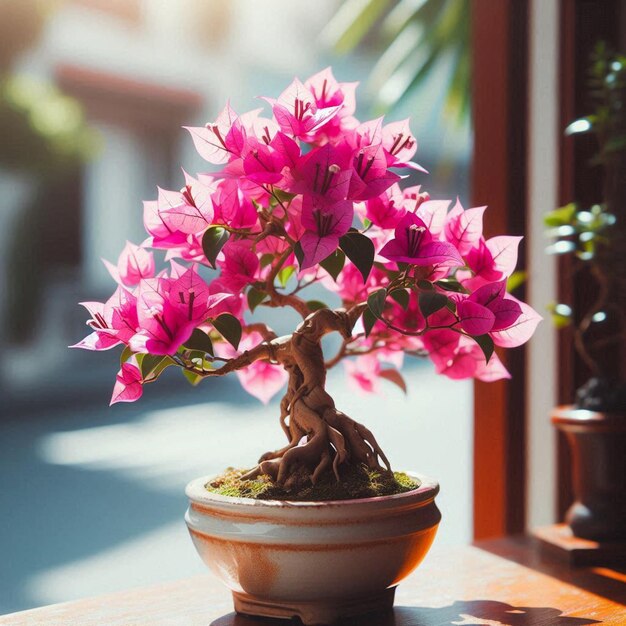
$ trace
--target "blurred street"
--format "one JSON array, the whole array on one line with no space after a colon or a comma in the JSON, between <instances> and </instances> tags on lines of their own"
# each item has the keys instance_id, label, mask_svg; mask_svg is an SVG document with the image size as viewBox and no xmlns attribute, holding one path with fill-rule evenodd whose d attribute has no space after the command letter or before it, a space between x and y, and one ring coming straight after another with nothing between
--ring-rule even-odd
<instances>
[{"instance_id":1,"label":"blurred street","mask_svg":"<svg viewBox=\"0 0 626 626\"><path fill-rule=\"evenodd\" d=\"M186 503L183 486L194 477L218 472L230 465L250 466L260 454L283 444L278 420L277 398L266 408L244 392L234 378L206 381L196 390L171 380L167 397L150 388L140 403L106 408L108 395L91 399L90 407L9 417L0 422L0 614L188 576L205 571L188 538L183 519ZM371 427L396 468L415 470L437 478L443 490L438 501L444 517L437 543L465 543L471 539L472 430L471 423L472 384L433 376L428 364L413 364L406 372L409 396L387 382L379 395L361 395L347 389L341 368L332 374L328 387L342 410Z\"/></svg>"}]
</instances>

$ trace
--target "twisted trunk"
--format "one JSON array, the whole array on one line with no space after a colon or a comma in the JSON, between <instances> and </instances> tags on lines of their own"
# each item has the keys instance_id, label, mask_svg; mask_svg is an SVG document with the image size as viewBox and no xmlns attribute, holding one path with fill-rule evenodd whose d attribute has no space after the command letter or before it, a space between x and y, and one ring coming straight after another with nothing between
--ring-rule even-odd
<instances>
[{"instance_id":1,"label":"twisted trunk","mask_svg":"<svg viewBox=\"0 0 626 626\"><path fill-rule=\"evenodd\" d=\"M301 481L309 481L314 484L326 473L332 471L338 480L343 464L364 464L373 469L390 471L389 462L372 433L366 428L337 409L332 398L325 389L326 369L321 344L322 337L329 332L338 331L346 340L350 339L353 325L362 311L357 308L348 311L323 309L310 314L291 336L279 338L259 346L259 355L247 354L246 359L267 358L281 364L289 374L288 390L281 402L280 422L288 440L287 445L279 450L263 454L258 465L243 478L253 478L266 473L277 483L289 488L294 487Z\"/></svg>"}]
</instances>

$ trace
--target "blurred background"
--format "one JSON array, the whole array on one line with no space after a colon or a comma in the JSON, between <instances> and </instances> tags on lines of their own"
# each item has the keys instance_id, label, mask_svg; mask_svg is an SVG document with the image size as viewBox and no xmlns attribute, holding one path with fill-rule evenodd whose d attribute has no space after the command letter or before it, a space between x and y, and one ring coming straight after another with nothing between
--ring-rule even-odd
<instances>
[{"instance_id":1,"label":"blurred background","mask_svg":"<svg viewBox=\"0 0 626 626\"><path fill-rule=\"evenodd\" d=\"M210 380L195 389L169 370L138 404L107 408L119 358L117 350L98 354L66 349L88 333L79 301L107 299L114 286L100 259L115 261L126 240L143 241L142 200L156 198L156 185L172 189L182 186L181 166L190 172L207 171L182 125L200 125L214 118L228 98L239 113L260 106L255 95L276 96L296 75L302 80L331 64L339 81L360 81L358 118L385 113L392 120L410 116L419 144L417 159L431 174L414 179L436 198L459 198L467 207L470 152L468 6L466 0L372 1L317 0L314 4L287 0L0 0L0 535L0 614L204 571L186 535L184 485L194 477L253 462L261 452L278 446L277 402L264 407L241 389L236 379ZM472 538L472 384L436 377L429 363L416 363L407 371L408 397L391 385L375 398L349 393L342 372L333 373L329 387L342 409L371 426L396 465L435 476L442 483L440 543L464 543Z\"/></svg>"}]
</instances>

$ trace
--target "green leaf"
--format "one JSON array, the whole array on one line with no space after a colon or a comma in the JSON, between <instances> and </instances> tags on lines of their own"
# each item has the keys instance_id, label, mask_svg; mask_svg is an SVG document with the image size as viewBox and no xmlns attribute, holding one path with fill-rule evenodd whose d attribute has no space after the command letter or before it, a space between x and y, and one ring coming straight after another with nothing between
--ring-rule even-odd
<instances>
[{"instance_id":1,"label":"green leaf","mask_svg":"<svg viewBox=\"0 0 626 626\"><path fill-rule=\"evenodd\" d=\"M320 262L320 266L329 273L330 276L336 281L344 266L346 257L343 251L339 249L337 249L322 261Z\"/></svg>"},{"instance_id":2,"label":"green leaf","mask_svg":"<svg viewBox=\"0 0 626 626\"><path fill-rule=\"evenodd\" d=\"M376 318L368 307L363 314L363 324L366 337L369 337L372 329L376 322Z\"/></svg>"},{"instance_id":3,"label":"green leaf","mask_svg":"<svg viewBox=\"0 0 626 626\"><path fill-rule=\"evenodd\" d=\"M205 255L211 267L215 268L216 259L221 250L230 237L229 233L223 228L219 226L211 226L205 232L202 239L202 247Z\"/></svg>"},{"instance_id":4,"label":"green leaf","mask_svg":"<svg viewBox=\"0 0 626 626\"><path fill-rule=\"evenodd\" d=\"M431 291L435 288L434 287L432 282L425 279L421 279L417 281L417 287L421 290L427 291Z\"/></svg>"},{"instance_id":5,"label":"green leaf","mask_svg":"<svg viewBox=\"0 0 626 626\"><path fill-rule=\"evenodd\" d=\"M293 194L277 188L273 188L273 192L276 197L280 202L284 203L288 203L294 198L296 194Z\"/></svg>"},{"instance_id":6,"label":"green leaf","mask_svg":"<svg viewBox=\"0 0 626 626\"><path fill-rule=\"evenodd\" d=\"M196 386L199 384L202 379L202 376L191 371L186 369L183 369L183 374L188 381L191 385Z\"/></svg>"},{"instance_id":7,"label":"green leaf","mask_svg":"<svg viewBox=\"0 0 626 626\"><path fill-rule=\"evenodd\" d=\"M300 267L301 269L303 263L304 255L300 242L298 240L294 246L293 250L297 260Z\"/></svg>"},{"instance_id":8,"label":"green leaf","mask_svg":"<svg viewBox=\"0 0 626 626\"><path fill-rule=\"evenodd\" d=\"M206 371L210 370L212 367L211 362L206 359L206 353L202 350L189 350L188 353L188 358L196 367Z\"/></svg>"},{"instance_id":9,"label":"green leaf","mask_svg":"<svg viewBox=\"0 0 626 626\"><path fill-rule=\"evenodd\" d=\"M459 282L459 281L453 278L448 278L446 279L442 279L436 282L437 286L447 291L461 293L467 293L467 291Z\"/></svg>"},{"instance_id":10,"label":"green leaf","mask_svg":"<svg viewBox=\"0 0 626 626\"><path fill-rule=\"evenodd\" d=\"M142 378L145 380L152 376L156 377L169 365L173 364L168 356L146 354L141 361L141 368Z\"/></svg>"},{"instance_id":11,"label":"green leaf","mask_svg":"<svg viewBox=\"0 0 626 626\"><path fill-rule=\"evenodd\" d=\"M184 344L187 349L193 350L197 350L210 355L213 356L214 354L212 342L209 336L204 332L198 328L196 328L188 340Z\"/></svg>"},{"instance_id":12,"label":"green leaf","mask_svg":"<svg viewBox=\"0 0 626 626\"><path fill-rule=\"evenodd\" d=\"M339 246L361 273L364 282L366 282L373 264L375 255L375 250L373 242L366 236L358 232L350 232L340 238Z\"/></svg>"},{"instance_id":13,"label":"green leaf","mask_svg":"<svg viewBox=\"0 0 626 626\"><path fill-rule=\"evenodd\" d=\"M282 268L278 273L277 277L281 286L285 288L290 278L294 273L296 269L294 265L290 265Z\"/></svg>"},{"instance_id":14,"label":"green leaf","mask_svg":"<svg viewBox=\"0 0 626 626\"><path fill-rule=\"evenodd\" d=\"M447 305L449 299L444 295L435 291L431 292L420 292L418 297L419 299L419 308L425 318L431 315Z\"/></svg>"},{"instance_id":15,"label":"green leaf","mask_svg":"<svg viewBox=\"0 0 626 626\"><path fill-rule=\"evenodd\" d=\"M325 308L328 308L327 304L321 301L317 300L310 300L306 302L306 303L308 307L312 312L318 310Z\"/></svg>"},{"instance_id":16,"label":"green leaf","mask_svg":"<svg viewBox=\"0 0 626 626\"><path fill-rule=\"evenodd\" d=\"M391 368L387 369L383 369L379 372L379 376L391 382L396 385L406 394L407 390L406 382L398 370Z\"/></svg>"},{"instance_id":17,"label":"green leaf","mask_svg":"<svg viewBox=\"0 0 626 626\"><path fill-rule=\"evenodd\" d=\"M268 298L268 294L253 287L250 287L247 293L247 299L248 307L252 313L258 305Z\"/></svg>"},{"instance_id":18,"label":"green leaf","mask_svg":"<svg viewBox=\"0 0 626 626\"><path fill-rule=\"evenodd\" d=\"M237 318L228 313L223 313L211 322L218 332L236 349L238 349L242 334L242 329L241 324Z\"/></svg>"},{"instance_id":19,"label":"green leaf","mask_svg":"<svg viewBox=\"0 0 626 626\"><path fill-rule=\"evenodd\" d=\"M547 213L544 217L544 223L546 227L554 228L564 225L572 225L576 212L576 203L570 203L569 204Z\"/></svg>"},{"instance_id":20,"label":"green leaf","mask_svg":"<svg viewBox=\"0 0 626 626\"><path fill-rule=\"evenodd\" d=\"M275 255L271 253L266 253L261 256L260 261L260 267L263 268L271 264L275 257Z\"/></svg>"},{"instance_id":21,"label":"green leaf","mask_svg":"<svg viewBox=\"0 0 626 626\"><path fill-rule=\"evenodd\" d=\"M394 300L405 310L407 310L409 305L409 292L404 289L397 289L390 293L390 297Z\"/></svg>"},{"instance_id":22,"label":"green leaf","mask_svg":"<svg viewBox=\"0 0 626 626\"><path fill-rule=\"evenodd\" d=\"M478 336L472 337L480 347L485 357L487 363L488 363L494 351L494 343L489 334L485 334Z\"/></svg>"},{"instance_id":23,"label":"green leaf","mask_svg":"<svg viewBox=\"0 0 626 626\"><path fill-rule=\"evenodd\" d=\"M130 348L129 346L125 346L125 347L120 356L120 365L124 363L132 356L133 352Z\"/></svg>"},{"instance_id":24,"label":"green leaf","mask_svg":"<svg viewBox=\"0 0 626 626\"><path fill-rule=\"evenodd\" d=\"M383 319L383 314L385 302L387 295L387 290L383 288L376 291L369 295L367 302L369 309L375 317L379 319Z\"/></svg>"}]
</instances>

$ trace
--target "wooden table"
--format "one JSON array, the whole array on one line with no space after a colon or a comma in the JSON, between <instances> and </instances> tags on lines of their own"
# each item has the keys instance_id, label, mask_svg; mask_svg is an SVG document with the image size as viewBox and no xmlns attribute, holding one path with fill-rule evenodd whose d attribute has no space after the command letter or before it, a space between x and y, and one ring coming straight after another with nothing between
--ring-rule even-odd
<instances>
[{"instance_id":1,"label":"wooden table","mask_svg":"<svg viewBox=\"0 0 626 626\"><path fill-rule=\"evenodd\" d=\"M626 626L626 570L602 568L573 568L542 556L534 539L510 538L479 543L471 547L433 549L422 566L399 587L393 614L345 622L346 626L420 626L444 625L579 626L598 623ZM229 593L213 578L208 575L169 584L119 593L12 614L0 618L1 626L284 626L290 622L263 619L258 620L234 614Z\"/></svg>"}]
</instances>

